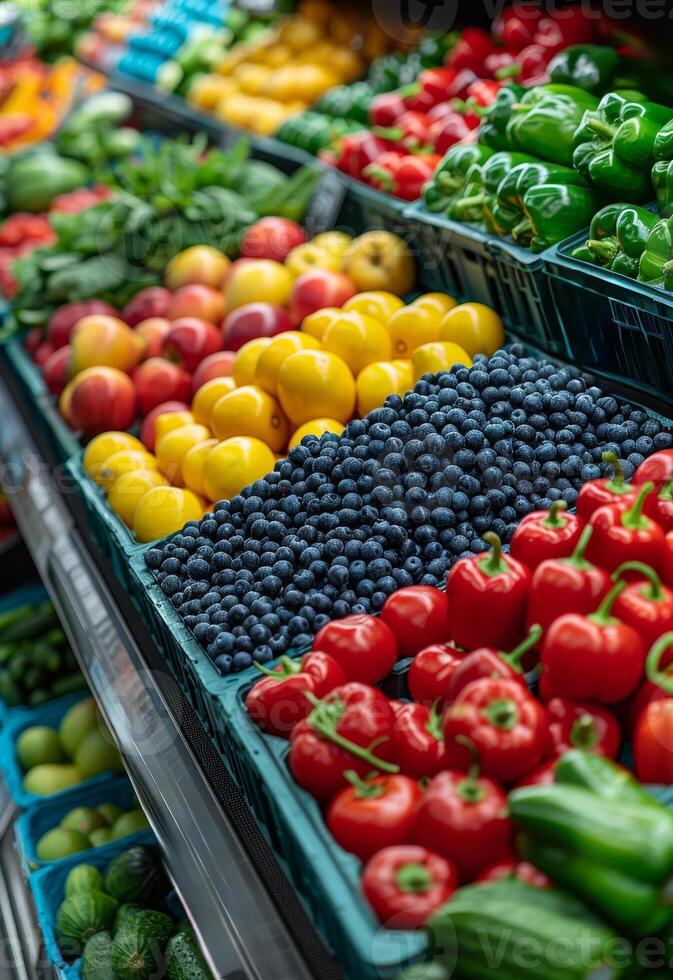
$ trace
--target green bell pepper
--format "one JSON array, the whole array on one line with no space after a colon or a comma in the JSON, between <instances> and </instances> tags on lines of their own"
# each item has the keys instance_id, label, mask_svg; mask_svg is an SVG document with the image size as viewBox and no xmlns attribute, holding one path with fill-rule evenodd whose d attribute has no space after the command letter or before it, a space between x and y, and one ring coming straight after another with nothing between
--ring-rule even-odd
<instances>
[{"instance_id":1,"label":"green bell pepper","mask_svg":"<svg viewBox=\"0 0 673 980\"><path fill-rule=\"evenodd\" d=\"M448 212L453 203L459 198L465 185L467 175L473 165L481 165L492 156L493 152L490 148L476 144L460 144L451 148L441 162L433 177L427 184L423 194L423 202L426 209L432 213Z\"/></svg>"},{"instance_id":2,"label":"green bell pepper","mask_svg":"<svg viewBox=\"0 0 673 980\"><path fill-rule=\"evenodd\" d=\"M585 112L596 107L598 101L593 95L577 87L559 84L541 86L528 91L519 102L512 105L511 117L506 127L506 133L511 145L540 159L571 167L573 160L573 140L578 126Z\"/></svg>"},{"instance_id":3,"label":"green bell pepper","mask_svg":"<svg viewBox=\"0 0 673 980\"><path fill-rule=\"evenodd\" d=\"M362 81L346 85L336 86L325 93L315 106L316 111L335 118L352 120L364 125L368 122L368 115L370 106L375 94L374 90L368 82Z\"/></svg>"},{"instance_id":4,"label":"green bell pepper","mask_svg":"<svg viewBox=\"0 0 673 980\"><path fill-rule=\"evenodd\" d=\"M578 125L574 138L573 166L591 183L605 193L636 203L647 201L652 198L651 170L654 159L655 140L662 126L673 118L673 109L655 103L629 101L614 91L604 96L596 110L587 111Z\"/></svg>"},{"instance_id":5,"label":"green bell pepper","mask_svg":"<svg viewBox=\"0 0 673 980\"><path fill-rule=\"evenodd\" d=\"M468 172L463 192L451 209L449 215L454 220L470 222L482 222L488 217L486 222L490 229L495 231L495 227L490 217L493 213L493 204L496 193L501 183L514 167L532 162L533 158L523 154L503 151L493 154L484 164L474 164Z\"/></svg>"},{"instance_id":6,"label":"green bell pepper","mask_svg":"<svg viewBox=\"0 0 673 980\"><path fill-rule=\"evenodd\" d=\"M614 49L606 46L586 44L588 45L573 45L555 55L548 67L550 78L553 83L563 83L576 86L597 95L601 95L611 87L620 63L620 57Z\"/></svg>"},{"instance_id":7,"label":"green bell pepper","mask_svg":"<svg viewBox=\"0 0 673 980\"><path fill-rule=\"evenodd\" d=\"M649 234L645 248L640 259L638 277L639 281L653 285L663 285L666 289L673 290L673 218L663 218L656 223Z\"/></svg>"},{"instance_id":8,"label":"green bell pepper","mask_svg":"<svg viewBox=\"0 0 673 980\"><path fill-rule=\"evenodd\" d=\"M654 141L654 164L651 175L659 211L665 217L673 216L673 119L660 129Z\"/></svg>"},{"instance_id":9,"label":"green bell pepper","mask_svg":"<svg viewBox=\"0 0 673 980\"><path fill-rule=\"evenodd\" d=\"M560 184L575 185L587 188L584 180L573 168L537 161L531 159L511 169L504 177L497 189L494 217L495 224L502 229L501 234L512 234L521 221L527 221L524 206L525 195L531 188L547 184ZM526 232L521 234L520 240L516 234L512 236L523 245L529 244L533 231L528 227Z\"/></svg>"},{"instance_id":10,"label":"green bell pepper","mask_svg":"<svg viewBox=\"0 0 673 980\"><path fill-rule=\"evenodd\" d=\"M478 131L478 141L496 151L516 149L507 133L507 125L512 115L512 107L523 97L527 90L522 86L515 84L503 86L498 92L496 98L482 119Z\"/></svg>"},{"instance_id":11,"label":"green bell pepper","mask_svg":"<svg viewBox=\"0 0 673 980\"><path fill-rule=\"evenodd\" d=\"M595 194L590 188L569 184L557 183L533 186L525 194L523 200L523 211L525 216L512 230L512 236L519 244L530 247L532 251L538 253L572 235L588 224L599 203Z\"/></svg>"},{"instance_id":12,"label":"green bell pepper","mask_svg":"<svg viewBox=\"0 0 673 980\"><path fill-rule=\"evenodd\" d=\"M640 259L647 246L650 233L660 219L656 214L638 206L621 203L608 205L599 211L592 219L587 247L593 255L596 263L608 268L612 271L635 278L638 274Z\"/></svg>"}]
</instances>

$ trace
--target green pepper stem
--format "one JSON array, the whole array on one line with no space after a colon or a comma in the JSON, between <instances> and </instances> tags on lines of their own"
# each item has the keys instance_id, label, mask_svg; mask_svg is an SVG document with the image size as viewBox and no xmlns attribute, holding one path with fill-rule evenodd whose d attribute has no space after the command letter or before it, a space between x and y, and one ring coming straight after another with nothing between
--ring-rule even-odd
<instances>
[{"instance_id":1,"label":"green pepper stem","mask_svg":"<svg viewBox=\"0 0 673 980\"><path fill-rule=\"evenodd\" d=\"M420 94L421 86L419 82L412 82L397 89L397 93L402 99Z\"/></svg>"},{"instance_id":2,"label":"green pepper stem","mask_svg":"<svg viewBox=\"0 0 673 980\"><path fill-rule=\"evenodd\" d=\"M531 627L527 636L520 644L511 651L507 653L499 653L499 657L513 669L519 672L523 672L520 663L521 659L538 643L542 635L542 629L540 625L536 624Z\"/></svg>"},{"instance_id":3,"label":"green pepper stem","mask_svg":"<svg viewBox=\"0 0 673 980\"><path fill-rule=\"evenodd\" d=\"M466 748L470 752L471 758L467 777L458 784L456 788L460 796L468 803L478 803L483 799L485 792L483 788L478 782L479 768L478 751L473 741L465 735L457 735L454 740L459 744Z\"/></svg>"},{"instance_id":4,"label":"green pepper stem","mask_svg":"<svg viewBox=\"0 0 673 980\"><path fill-rule=\"evenodd\" d=\"M612 140L617 132L616 128L597 118L589 117L585 119L583 124L598 136L602 137L607 140Z\"/></svg>"},{"instance_id":5,"label":"green pepper stem","mask_svg":"<svg viewBox=\"0 0 673 980\"><path fill-rule=\"evenodd\" d=\"M519 223L514 226L511 233L512 237L516 240L526 235L532 234L533 230L533 226L531 220L528 218L524 218Z\"/></svg>"},{"instance_id":6,"label":"green pepper stem","mask_svg":"<svg viewBox=\"0 0 673 980\"><path fill-rule=\"evenodd\" d=\"M614 582L623 577L624 573L628 571L633 571L638 573L644 578L648 580L648 584L644 586L640 594L646 599L653 602L659 602L665 599L662 587L661 579L655 570L642 562L632 561L623 562L613 573L612 578Z\"/></svg>"},{"instance_id":7,"label":"green pepper stem","mask_svg":"<svg viewBox=\"0 0 673 980\"><path fill-rule=\"evenodd\" d=\"M486 532L482 537L485 542L491 546L491 550L488 556L478 562L479 569L488 577L494 577L501 574L507 574L509 569L507 564L502 556L502 543L498 535L492 532Z\"/></svg>"},{"instance_id":8,"label":"green pepper stem","mask_svg":"<svg viewBox=\"0 0 673 980\"><path fill-rule=\"evenodd\" d=\"M516 725L519 715L517 707L514 701L508 698L502 698L498 699L494 699L483 712L484 715L492 725L502 731L509 731Z\"/></svg>"},{"instance_id":9,"label":"green pepper stem","mask_svg":"<svg viewBox=\"0 0 673 980\"><path fill-rule=\"evenodd\" d=\"M344 704L337 700L330 702L318 700L311 692L304 692L307 698L314 707L307 720L308 724L317 734L370 765L374 769L393 774L399 772L399 767L395 764L380 759L373 754L372 747L364 748L343 737L336 729L339 721L345 710Z\"/></svg>"},{"instance_id":10,"label":"green pepper stem","mask_svg":"<svg viewBox=\"0 0 673 980\"><path fill-rule=\"evenodd\" d=\"M435 178L435 183L443 190L448 192L457 191L463 186L464 182L462 179L454 176L447 171L436 173Z\"/></svg>"},{"instance_id":11,"label":"green pepper stem","mask_svg":"<svg viewBox=\"0 0 673 980\"><path fill-rule=\"evenodd\" d=\"M398 127L392 127L374 126L372 129L372 133L379 138L394 142L398 142L403 138L404 134L403 130Z\"/></svg>"},{"instance_id":12,"label":"green pepper stem","mask_svg":"<svg viewBox=\"0 0 673 980\"><path fill-rule=\"evenodd\" d=\"M585 570L590 567L590 563L584 557L586 549L593 533L593 527L587 524L582 531L581 535L573 552L565 561L572 564L581 569Z\"/></svg>"},{"instance_id":13,"label":"green pepper stem","mask_svg":"<svg viewBox=\"0 0 673 980\"><path fill-rule=\"evenodd\" d=\"M432 874L425 866L418 863L410 863L401 867L397 872L395 876L395 882L398 889L402 892L412 894L422 894L428 891L433 881Z\"/></svg>"},{"instance_id":14,"label":"green pepper stem","mask_svg":"<svg viewBox=\"0 0 673 980\"><path fill-rule=\"evenodd\" d=\"M552 502L547 515L541 522L542 526L551 529L561 529L565 527L567 523L567 518L561 516L563 511L567 510L567 501L560 499Z\"/></svg>"},{"instance_id":15,"label":"green pepper stem","mask_svg":"<svg viewBox=\"0 0 673 980\"><path fill-rule=\"evenodd\" d=\"M357 773L353 770L348 770L343 773L344 777L355 789L357 798L375 798L384 795L386 791L386 786L379 783L375 785L370 781L361 779Z\"/></svg>"},{"instance_id":16,"label":"green pepper stem","mask_svg":"<svg viewBox=\"0 0 673 980\"><path fill-rule=\"evenodd\" d=\"M430 711L428 723L425 727L427 732L433 737L439 741L444 741L443 727L441 721L441 713L439 710L441 699L437 698L432 704Z\"/></svg>"},{"instance_id":17,"label":"green pepper stem","mask_svg":"<svg viewBox=\"0 0 673 980\"><path fill-rule=\"evenodd\" d=\"M661 669L660 665L663 654L667 650L673 645L673 632L669 632L662 635L654 644L651 648L647 656L646 663L646 673L648 680L664 691L669 695L673 695L673 678L669 677L665 671Z\"/></svg>"},{"instance_id":18,"label":"green pepper stem","mask_svg":"<svg viewBox=\"0 0 673 980\"><path fill-rule=\"evenodd\" d=\"M651 482L646 482L642 487L632 507L621 515L621 523L626 529L633 530L645 530L649 526L650 522L642 513L646 498L651 493L655 485Z\"/></svg>"},{"instance_id":19,"label":"green pepper stem","mask_svg":"<svg viewBox=\"0 0 673 980\"><path fill-rule=\"evenodd\" d=\"M286 656L281 656L278 661L279 665L284 669L276 670L268 668L256 661L253 661L253 665L260 673L278 680L283 680L290 676L300 673L302 668L301 663L293 660Z\"/></svg>"},{"instance_id":20,"label":"green pepper stem","mask_svg":"<svg viewBox=\"0 0 673 980\"><path fill-rule=\"evenodd\" d=\"M574 748L583 749L587 750L593 748L597 742L597 735L596 728L593 716L588 713L584 713L573 722L570 732L570 741Z\"/></svg>"},{"instance_id":21,"label":"green pepper stem","mask_svg":"<svg viewBox=\"0 0 673 980\"><path fill-rule=\"evenodd\" d=\"M518 77L520 74L522 69L520 64L514 63L502 67L495 72L495 76L496 80L504 80Z\"/></svg>"},{"instance_id":22,"label":"green pepper stem","mask_svg":"<svg viewBox=\"0 0 673 980\"><path fill-rule=\"evenodd\" d=\"M458 202L455 206L457 212L463 212L471 208L484 206L488 199L486 194L475 195L465 198Z\"/></svg>"},{"instance_id":23,"label":"green pepper stem","mask_svg":"<svg viewBox=\"0 0 673 980\"><path fill-rule=\"evenodd\" d=\"M604 240L593 239L589 239L586 243L587 248L599 258L608 261L613 261L619 251L619 248L614 240L602 239Z\"/></svg>"},{"instance_id":24,"label":"green pepper stem","mask_svg":"<svg viewBox=\"0 0 673 980\"><path fill-rule=\"evenodd\" d=\"M606 626L610 625L615 621L611 614L614 603L618 597L627 585L626 581L620 579L612 588L603 599L595 612L587 618L601 626Z\"/></svg>"},{"instance_id":25,"label":"green pepper stem","mask_svg":"<svg viewBox=\"0 0 673 980\"><path fill-rule=\"evenodd\" d=\"M623 467L620 460L613 451L607 451L602 453L602 461L612 466L614 471L612 479L608 482L607 487L612 493L619 494L624 494L630 492L632 488L631 485L626 483Z\"/></svg>"}]
</instances>

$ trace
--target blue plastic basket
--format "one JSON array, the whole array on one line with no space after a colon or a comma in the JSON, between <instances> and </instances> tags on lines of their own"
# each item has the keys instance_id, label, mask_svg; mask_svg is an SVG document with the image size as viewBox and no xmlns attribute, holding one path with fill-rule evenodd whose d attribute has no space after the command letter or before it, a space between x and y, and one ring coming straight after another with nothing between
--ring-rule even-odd
<instances>
[{"instance_id":1,"label":"blue plastic basket","mask_svg":"<svg viewBox=\"0 0 673 980\"><path fill-rule=\"evenodd\" d=\"M550 289L554 313L567 338L570 358L578 365L617 383L635 388L670 402L673 389L673 295L662 288L648 285L572 257L572 251L586 240L586 234L581 234L544 253L544 266Z\"/></svg>"},{"instance_id":2,"label":"blue plastic basket","mask_svg":"<svg viewBox=\"0 0 673 980\"><path fill-rule=\"evenodd\" d=\"M39 859L36 851L37 845L43 835L58 826L66 814L76 807L96 807L104 803L114 803L125 810L138 808L139 804L129 781L123 777L106 776L102 781L94 785L75 787L69 792L31 807L19 815L16 826L16 832L19 855L25 872L28 874L44 866L52 866L58 862L46 862ZM138 836L147 832L143 829L122 839L132 847ZM86 862L91 852L91 849L77 853L77 857ZM97 852L119 842L115 841L93 849Z\"/></svg>"},{"instance_id":3,"label":"blue plastic basket","mask_svg":"<svg viewBox=\"0 0 673 980\"><path fill-rule=\"evenodd\" d=\"M142 845L156 845L156 840L152 832L148 831L138 835L131 844L128 838L86 853L86 858L76 855L44 868L30 876L29 882L34 895L38 921L43 936L46 958L68 977L78 978L80 974L80 959L68 963L60 950L55 931L55 921L58 910L64 898L64 890L66 878L72 869L83 863L89 864L103 871L113 859L133 846Z\"/></svg>"},{"instance_id":4,"label":"blue plastic basket","mask_svg":"<svg viewBox=\"0 0 673 980\"><path fill-rule=\"evenodd\" d=\"M47 800L52 801L71 798L73 790L83 787L91 787L99 785L109 778L109 774L103 774L84 781L76 786L45 797L40 796L25 791L23 787L24 772L19 761L16 749L17 739L26 728L43 725L58 728L62 719L70 707L89 696L84 692L60 698L31 711L22 711L15 717L8 721L0 734L0 767L6 779L11 796L18 807L24 809Z\"/></svg>"}]
</instances>

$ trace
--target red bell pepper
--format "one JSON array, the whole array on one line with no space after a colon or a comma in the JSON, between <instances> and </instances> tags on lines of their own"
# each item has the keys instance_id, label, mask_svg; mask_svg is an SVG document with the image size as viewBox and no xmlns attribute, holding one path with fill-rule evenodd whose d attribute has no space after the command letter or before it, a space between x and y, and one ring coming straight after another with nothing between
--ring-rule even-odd
<instances>
[{"instance_id":1,"label":"red bell pepper","mask_svg":"<svg viewBox=\"0 0 673 980\"><path fill-rule=\"evenodd\" d=\"M509 654L489 647L478 648L464 656L452 672L448 684L449 699L454 701L467 685L484 678L495 678L515 681L524 686L526 683L521 664L523 658L539 641L542 635L542 629L536 624L530 630L525 640Z\"/></svg>"},{"instance_id":2,"label":"red bell pepper","mask_svg":"<svg viewBox=\"0 0 673 980\"><path fill-rule=\"evenodd\" d=\"M447 764L457 768L464 766L472 746L478 755L482 772L504 783L513 783L541 762L548 750L548 724L545 709L519 682L508 680L483 678L470 684L460 692L455 702L447 708L443 721Z\"/></svg>"},{"instance_id":3,"label":"red bell pepper","mask_svg":"<svg viewBox=\"0 0 673 980\"><path fill-rule=\"evenodd\" d=\"M669 587L673 588L673 530L665 534L662 558L661 571L662 579Z\"/></svg>"},{"instance_id":4,"label":"red bell pepper","mask_svg":"<svg viewBox=\"0 0 673 980\"><path fill-rule=\"evenodd\" d=\"M399 91L392 91L379 94L373 98L369 108L368 115L369 122L372 126L383 127L393 127L400 116L408 110Z\"/></svg>"},{"instance_id":5,"label":"red bell pepper","mask_svg":"<svg viewBox=\"0 0 673 980\"><path fill-rule=\"evenodd\" d=\"M462 884L472 881L482 870L511 853L513 826L507 812L507 801L504 789L491 779L478 774L476 767L471 767L470 772L454 771L442 771L431 780L420 801L411 840L443 856L454 864Z\"/></svg>"},{"instance_id":6,"label":"red bell pepper","mask_svg":"<svg viewBox=\"0 0 673 980\"><path fill-rule=\"evenodd\" d=\"M494 79L479 79L468 87L466 101L468 105L475 106L479 108L488 108L494 103L499 91L502 86L502 82Z\"/></svg>"},{"instance_id":7,"label":"red bell pepper","mask_svg":"<svg viewBox=\"0 0 673 980\"><path fill-rule=\"evenodd\" d=\"M595 612L587 616L572 613L564 615L554 621L547 631L541 653L542 678L545 682L545 692L552 696L568 697L608 704L618 702L632 694L642 677L646 648L637 632L611 615L615 600L627 585L623 580L614 585Z\"/></svg>"},{"instance_id":8,"label":"red bell pepper","mask_svg":"<svg viewBox=\"0 0 673 980\"><path fill-rule=\"evenodd\" d=\"M421 928L435 912L447 902L458 886L458 878L454 866L444 858L422 847L411 845L403 845L382 849L369 861L363 871L361 883L364 894L382 924L391 929L405 930Z\"/></svg>"},{"instance_id":9,"label":"red bell pepper","mask_svg":"<svg viewBox=\"0 0 673 980\"><path fill-rule=\"evenodd\" d=\"M392 736L394 745L395 757L403 773L416 779L420 779L433 776L445 767L444 760L444 737L436 703L430 708L422 704L414 703L406 703L396 714Z\"/></svg>"},{"instance_id":10,"label":"red bell pepper","mask_svg":"<svg viewBox=\"0 0 673 980\"><path fill-rule=\"evenodd\" d=\"M648 497L645 506L645 513L660 524L666 532L673 530L673 450L664 450L656 453L646 459L637 469L633 478L635 484L640 485L647 482L653 482L656 492Z\"/></svg>"},{"instance_id":11,"label":"red bell pepper","mask_svg":"<svg viewBox=\"0 0 673 980\"><path fill-rule=\"evenodd\" d=\"M594 530L587 548L587 557L609 571L613 571L623 563L632 561L641 562L659 569L663 555L664 531L657 523L643 514L643 510L646 498L653 490L653 484L647 482L641 488L631 507L625 510L622 504L612 504L601 507L591 515L590 523Z\"/></svg>"},{"instance_id":12,"label":"red bell pepper","mask_svg":"<svg viewBox=\"0 0 673 980\"><path fill-rule=\"evenodd\" d=\"M381 154L375 162L365 167L360 177L375 188L385 193L395 194L398 186L398 174L401 162L405 159L405 154L398 150L388 150Z\"/></svg>"},{"instance_id":13,"label":"red bell pepper","mask_svg":"<svg viewBox=\"0 0 673 980\"><path fill-rule=\"evenodd\" d=\"M460 69L449 67L427 68L419 74L416 85L409 86L405 89L408 107L415 107L408 102L416 95L420 95L423 105L430 103L430 108L455 99L465 99L471 84L478 80L478 76L470 69Z\"/></svg>"},{"instance_id":14,"label":"red bell pepper","mask_svg":"<svg viewBox=\"0 0 673 980\"><path fill-rule=\"evenodd\" d=\"M410 692L415 701L430 705L438 699L445 700L449 698L450 679L465 654L450 643L442 644L437 643L429 646L420 651L413 660L408 675L407 681Z\"/></svg>"},{"instance_id":15,"label":"red bell pepper","mask_svg":"<svg viewBox=\"0 0 673 980\"><path fill-rule=\"evenodd\" d=\"M583 557L593 530L588 524L583 530L574 551L570 557L543 561L535 570L531 583L527 617L528 626L538 623L545 632L554 620L564 614L573 612L587 614L595 610L598 603L610 590L611 580L607 571L592 564Z\"/></svg>"},{"instance_id":16,"label":"red bell pepper","mask_svg":"<svg viewBox=\"0 0 673 980\"><path fill-rule=\"evenodd\" d=\"M448 637L448 602L446 594L437 588L426 586L410 586L399 589L386 599L379 616L395 636L400 657L412 656L428 645L445 641Z\"/></svg>"},{"instance_id":17,"label":"red bell pepper","mask_svg":"<svg viewBox=\"0 0 673 980\"><path fill-rule=\"evenodd\" d=\"M484 63L485 73L490 78L499 79L503 79L509 76L516 77L520 70L517 64L515 52L502 50L492 54L487 57Z\"/></svg>"},{"instance_id":18,"label":"red bell pepper","mask_svg":"<svg viewBox=\"0 0 673 980\"><path fill-rule=\"evenodd\" d=\"M369 615L353 615L328 623L314 636L312 649L329 654L342 668L348 680L361 682L363 684L374 684L385 678L395 664L398 654L395 637L390 629L380 618Z\"/></svg>"},{"instance_id":19,"label":"red bell pepper","mask_svg":"<svg viewBox=\"0 0 673 980\"><path fill-rule=\"evenodd\" d=\"M545 12L543 6L537 6L515 0L494 21L492 27L493 36L509 50L518 51L525 47L533 41L540 21Z\"/></svg>"},{"instance_id":20,"label":"red bell pepper","mask_svg":"<svg viewBox=\"0 0 673 980\"><path fill-rule=\"evenodd\" d=\"M505 861L499 862L487 868L477 877L476 882L481 883L496 881L505 878L515 878L542 889L552 888L552 882L545 874L528 862L514 858Z\"/></svg>"},{"instance_id":21,"label":"red bell pepper","mask_svg":"<svg viewBox=\"0 0 673 980\"><path fill-rule=\"evenodd\" d=\"M300 662L283 656L275 668L270 669L257 665L257 669L266 676L255 684L246 697L246 707L250 716L262 729L270 734L288 738L295 725L309 714L313 706L306 696L307 691L319 699L325 696L333 689L346 683L347 679L342 667L329 655L320 652L308 653Z\"/></svg>"},{"instance_id":22,"label":"red bell pepper","mask_svg":"<svg viewBox=\"0 0 673 980\"><path fill-rule=\"evenodd\" d=\"M363 780L353 771L347 771L344 776L351 785L338 793L329 805L326 815L327 826L339 845L365 861L382 848L404 843L409 839L422 792L417 781L405 775L384 775Z\"/></svg>"},{"instance_id":23,"label":"red bell pepper","mask_svg":"<svg viewBox=\"0 0 673 980\"><path fill-rule=\"evenodd\" d=\"M450 635L457 645L470 649L486 646L507 650L515 646L524 632L524 624L531 577L529 569L512 557L503 555L500 538L488 531L482 538L493 548L489 555L481 554L459 560L448 573L446 590L449 602Z\"/></svg>"},{"instance_id":24,"label":"red bell pepper","mask_svg":"<svg viewBox=\"0 0 673 980\"><path fill-rule=\"evenodd\" d=\"M397 187L394 193L397 197L407 201L416 201L421 195L425 185L432 178L441 158L436 154L410 154L403 157L397 170Z\"/></svg>"},{"instance_id":25,"label":"red bell pepper","mask_svg":"<svg viewBox=\"0 0 673 980\"><path fill-rule=\"evenodd\" d=\"M542 45L550 49L553 53L569 46L591 43L594 37L593 21L590 14L585 10L583 5L565 5L560 9L554 10L540 20L533 39L535 43Z\"/></svg>"},{"instance_id":26,"label":"red bell pepper","mask_svg":"<svg viewBox=\"0 0 673 980\"><path fill-rule=\"evenodd\" d=\"M363 778L373 771L392 774L399 771L399 767L390 761L393 755L392 731L395 715L384 695L376 689L359 683L350 683L331 691L324 700L316 701L312 713L296 725L290 737L289 767L296 781L319 800L329 800L344 787L345 772L353 770Z\"/></svg>"},{"instance_id":27,"label":"red bell pepper","mask_svg":"<svg viewBox=\"0 0 673 980\"><path fill-rule=\"evenodd\" d=\"M593 752L614 759L618 756L621 743L621 731L616 718L605 708L588 702L559 697L554 697L546 704L552 753L557 757L574 748Z\"/></svg>"},{"instance_id":28,"label":"red bell pepper","mask_svg":"<svg viewBox=\"0 0 673 980\"><path fill-rule=\"evenodd\" d=\"M464 113L453 111L432 123L428 133L429 141L438 154L443 155L453 146L469 137L472 132L479 127L479 118L473 113Z\"/></svg>"},{"instance_id":29,"label":"red bell pepper","mask_svg":"<svg viewBox=\"0 0 673 980\"><path fill-rule=\"evenodd\" d=\"M333 165L341 171L354 178L360 178L365 167L372 163L381 156L384 151L396 148L391 142L378 137L368 130L362 130L342 137L338 142L334 153Z\"/></svg>"},{"instance_id":30,"label":"red bell pepper","mask_svg":"<svg viewBox=\"0 0 673 980\"><path fill-rule=\"evenodd\" d=\"M535 42L522 50L517 56L517 70L504 69L498 72L498 77L503 79L507 77L512 78L526 87L549 83L550 77L548 71L548 65L555 51Z\"/></svg>"},{"instance_id":31,"label":"red bell pepper","mask_svg":"<svg viewBox=\"0 0 673 980\"><path fill-rule=\"evenodd\" d=\"M603 462L611 464L614 469L614 476L610 479L602 478L586 482L579 491L576 508L577 515L587 522L598 508L608 504L621 503L628 505L632 504L637 492L635 486L626 482L621 462L613 452L605 452L602 456Z\"/></svg>"},{"instance_id":32,"label":"red bell pepper","mask_svg":"<svg viewBox=\"0 0 673 980\"><path fill-rule=\"evenodd\" d=\"M673 681L667 673L661 670L661 662L663 655L673 646L673 633L669 632L663 635L650 650L647 659L647 677L650 682L661 689L666 696L651 700L640 713L635 728L633 742L636 775L642 782L669 785L673 782L673 696Z\"/></svg>"},{"instance_id":33,"label":"red bell pepper","mask_svg":"<svg viewBox=\"0 0 673 980\"><path fill-rule=\"evenodd\" d=\"M515 531L510 544L510 555L534 570L545 560L567 557L572 554L578 542L585 522L576 516L561 513L568 507L564 499L553 502L548 511L536 511L524 516Z\"/></svg>"},{"instance_id":34,"label":"red bell pepper","mask_svg":"<svg viewBox=\"0 0 673 980\"><path fill-rule=\"evenodd\" d=\"M555 774L556 766L559 756L542 763L517 781L514 788L531 785L551 785L555 783Z\"/></svg>"},{"instance_id":35,"label":"red bell pepper","mask_svg":"<svg viewBox=\"0 0 673 980\"><path fill-rule=\"evenodd\" d=\"M639 579L630 583L619 595L613 609L615 616L635 629L641 637L647 650L662 634L673 630L673 591L661 583L660 577L653 569L638 562L627 562L614 571L613 579L623 578L626 572L635 572Z\"/></svg>"},{"instance_id":36,"label":"red bell pepper","mask_svg":"<svg viewBox=\"0 0 673 980\"><path fill-rule=\"evenodd\" d=\"M483 77L485 69L484 64L486 58L498 50L496 46L488 33L478 28L467 28L462 33L459 39L446 58L446 64L455 69L468 69L474 71L479 77Z\"/></svg>"}]
</instances>

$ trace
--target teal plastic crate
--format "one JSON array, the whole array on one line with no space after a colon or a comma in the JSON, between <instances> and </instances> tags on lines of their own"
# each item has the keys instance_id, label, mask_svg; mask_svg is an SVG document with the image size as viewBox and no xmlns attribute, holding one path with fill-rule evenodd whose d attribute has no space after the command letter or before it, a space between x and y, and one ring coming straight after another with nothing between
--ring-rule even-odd
<instances>
[{"instance_id":1,"label":"teal plastic crate","mask_svg":"<svg viewBox=\"0 0 673 980\"><path fill-rule=\"evenodd\" d=\"M586 240L586 232L544 252L544 266L550 289L554 313L567 338L570 358L580 366L609 380L646 393L670 404L673 387L673 294L661 288L648 285L572 257L572 251Z\"/></svg>"},{"instance_id":2,"label":"teal plastic crate","mask_svg":"<svg viewBox=\"0 0 673 980\"><path fill-rule=\"evenodd\" d=\"M105 803L113 803L126 810L139 808L139 804L129 780L123 777L108 776L95 785L76 787L66 793L59 795L59 799L49 799L31 807L19 815L16 825L17 848L25 874L29 874L45 866L53 867L57 862L45 862L38 858L36 849L39 841L43 835L59 826L62 819L73 809L79 807L87 807L94 808ZM146 835L146 830L142 830L121 839L131 848L140 835ZM87 861L93 849L88 849L75 855L83 862ZM119 843L113 841L108 844L94 848L96 853Z\"/></svg>"}]
</instances>

